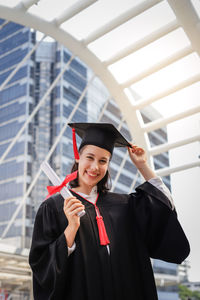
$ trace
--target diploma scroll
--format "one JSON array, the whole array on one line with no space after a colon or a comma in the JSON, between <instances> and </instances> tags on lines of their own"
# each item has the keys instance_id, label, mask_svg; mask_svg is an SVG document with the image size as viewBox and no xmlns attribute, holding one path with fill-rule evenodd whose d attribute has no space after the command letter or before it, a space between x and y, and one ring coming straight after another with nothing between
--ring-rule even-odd
<instances>
[{"instance_id":1,"label":"diploma scroll","mask_svg":"<svg viewBox=\"0 0 200 300\"><path fill-rule=\"evenodd\" d=\"M45 160L41 165L41 167L42 171L46 174L49 179L54 186L60 185L62 182L58 176L48 163ZM73 196L72 194L66 186L65 187L64 186L60 192L60 193L65 200L68 197ZM79 215L77 216L81 217L85 214L85 210L83 210L77 214Z\"/></svg>"}]
</instances>

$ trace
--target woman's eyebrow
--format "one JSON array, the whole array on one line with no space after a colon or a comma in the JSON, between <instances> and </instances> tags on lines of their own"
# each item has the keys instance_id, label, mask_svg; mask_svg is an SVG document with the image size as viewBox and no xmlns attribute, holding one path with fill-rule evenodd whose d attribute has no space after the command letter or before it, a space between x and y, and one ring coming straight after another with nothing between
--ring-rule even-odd
<instances>
[{"instance_id":1,"label":"woman's eyebrow","mask_svg":"<svg viewBox=\"0 0 200 300\"><path fill-rule=\"evenodd\" d=\"M109 159L108 157L102 157L100 159L110 160ZM88 153L85 155L90 155L94 157L95 155L92 153Z\"/></svg>"},{"instance_id":2,"label":"woman's eyebrow","mask_svg":"<svg viewBox=\"0 0 200 300\"><path fill-rule=\"evenodd\" d=\"M89 155L94 156L94 154L92 153L88 153L85 155Z\"/></svg>"}]
</instances>

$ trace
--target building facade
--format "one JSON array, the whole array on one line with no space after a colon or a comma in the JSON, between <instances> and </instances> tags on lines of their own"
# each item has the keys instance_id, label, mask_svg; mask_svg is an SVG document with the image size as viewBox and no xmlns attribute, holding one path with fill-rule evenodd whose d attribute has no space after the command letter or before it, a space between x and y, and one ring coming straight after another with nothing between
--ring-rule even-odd
<instances>
[{"instance_id":1,"label":"building facade","mask_svg":"<svg viewBox=\"0 0 200 300\"><path fill-rule=\"evenodd\" d=\"M33 138L31 130L32 124L30 123L9 153L0 166L0 235L2 235L18 205L22 199L28 186L31 181L31 172L32 162L31 151ZM0 93L0 155L2 155L25 122L31 111L34 104L33 89L33 72L34 62L32 56L18 71L12 78ZM34 43L34 38L33 34L29 29L10 22L0 30L0 83L1 85L8 76L31 49ZM31 199L27 196L26 203L20 211L15 221L6 234L6 241L11 243L15 242L18 245L22 247L26 246L26 237L29 233L31 225L30 221L32 210ZM5 21L0 20L1 24Z\"/></svg>"},{"instance_id":2,"label":"building facade","mask_svg":"<svg viewBox=\"0 0 200 300\"><path fill-rule=\"evenodd\" d=\"M34 188L27 197L26 191L37 174L39 169L47 154L55 144L63 127L69 122L109 122L116 126L128 140L132 140L129 130L115 101L111 99L108 92L101 82L96 77L92 80L93 72L82 62L76 57L72 62L54 88L48 95L44 104L26 128L21 136L0 166L0 235L3 234L20 202L24 199L24 203L16 219L4 237L4 241L21 247L29 248L32 234L34 219L38 207L47 195L46 187L49 183L45 175L41 173ZM65 48L53 40L52 42L42 42L33 55L28 59L0 93L0 155L2 155L39 102L45 94L56 77L70 60L72 54ZM20 25L10 22L0 30L0 85L36 43L36 33ZM136 186L141 183L142 179L126 153L126 149L119 148L114 150L113 156L110 166L110 172L112 180L112 191L120 193L132 193ZM153 267L158 287L159 300L176 300L178 296L176 288L177 266L154 260ZM60 177L63 178L70 172L73 160L71 129L67 127L50 157L49 162ZM167 141L167 133L165 129L149 133L149 140L152 146L160 144ZM154 157L154 165L156 169L169 165L168 153ZM142 116L144 123L151 121L159 114L154 110L150 109L142 111ZM164 182L170 188L170 177L165 177ZM0 25L5 21L0 20Z\"/></svg>"}]
</instances>

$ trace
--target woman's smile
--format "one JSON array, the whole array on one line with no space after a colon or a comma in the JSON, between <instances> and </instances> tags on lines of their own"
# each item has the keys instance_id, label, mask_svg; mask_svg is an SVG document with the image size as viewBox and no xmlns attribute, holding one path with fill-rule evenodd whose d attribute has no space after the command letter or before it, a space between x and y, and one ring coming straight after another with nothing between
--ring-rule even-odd
<instances>
[{"instance_id":1,"label":"woman's smile","mask_svg":"<svg viewBox=\"0 0 200 300\"><path fill-rule=\"evenodd\" d=\"M88 176L93 178L97 178L95 177L99 176L99 174L91 172L92 171L86 171L88 170L85 171Z\"/></svg>"}]
</instances>

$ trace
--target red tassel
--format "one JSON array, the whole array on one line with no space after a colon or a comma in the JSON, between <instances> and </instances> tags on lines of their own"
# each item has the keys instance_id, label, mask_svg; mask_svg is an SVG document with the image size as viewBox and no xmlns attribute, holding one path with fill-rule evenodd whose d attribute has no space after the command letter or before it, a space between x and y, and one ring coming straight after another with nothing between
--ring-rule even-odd
<instances>
[{"instance_id":1,"label":"red tassel","mask_svg":"<svg viewBox=\"0 0 200 300\"><path fill-rule=\"evenodd\" d=\"M76 158L78 160L79 159L79 155L77 147L76 139L75 128L72 128L73 142L73 148L75 160Z\"/></svg>"},{"instance_id":2,"label":"red tassel","mask_svg":"<svg viewBox=\"0 0 200 300\"><path fill-rule=\"evenodd\" d=\"M96 216L97 224L99 233L100 243L102 245L108 245L110 242L107 235L104 223L103 218L102 216Z\"/></svg>"}]
</instances>

